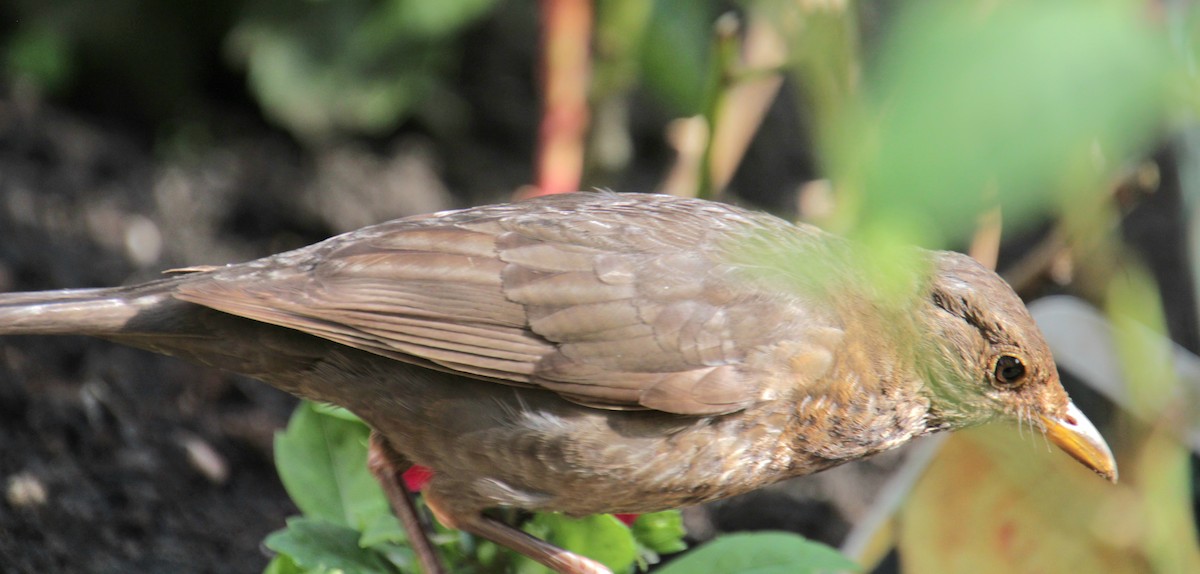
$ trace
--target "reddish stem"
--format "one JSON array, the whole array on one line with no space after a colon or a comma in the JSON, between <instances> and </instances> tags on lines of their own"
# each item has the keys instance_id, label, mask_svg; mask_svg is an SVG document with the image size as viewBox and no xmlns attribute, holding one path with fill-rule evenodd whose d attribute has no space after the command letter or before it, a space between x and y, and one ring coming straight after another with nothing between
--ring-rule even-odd
<instances>
[{"instance_id":1,"label":"reddish stem","mask_svg":"<svg viewBox=\"0 0 1200 574\"><path fill-rule=\"evenodd\" d=\"M585 138L589 120L588 95L590 80L590 49L593 17L591 0L541 0L540 5L543 23L541 42L541 71L543 107L536 162L538 189L526 195L542 195L579 190L584 162Z\"/></svg>"}]
</instances>

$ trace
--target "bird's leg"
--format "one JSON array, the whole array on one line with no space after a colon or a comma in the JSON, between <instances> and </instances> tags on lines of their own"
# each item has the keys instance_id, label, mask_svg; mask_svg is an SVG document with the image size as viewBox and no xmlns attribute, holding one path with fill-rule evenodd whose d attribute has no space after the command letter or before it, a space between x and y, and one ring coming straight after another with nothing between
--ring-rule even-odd
<instances>
[{"instance_id":1,"label":"bird's leg","mask_svg":"<svg viewBox=\"0 0 1200 574\"><path fill-rule=\"evenodd\" d=\"M394 511L403 525L409 541L425 574L445 574L446 570L442 564L436 549L428 538L428 526L418 512L411 493L403 481L402 475L412 465L405 457L391 448L383 436L373 431L370 438L368 456L368 467L381 485Z\"/></svg>"},{"instance_id":2,"label":"bird's leg","mask_svg":"<svg viewBox=\"0 0 1200 574\"><path fill-rule=\"evenodd\" d=\"M611 569L591 559L563 549L506 524L478 513L463 514L450 511L450 505L444 504L442 498L435 489L425 489L425 502L437 520L445 526L470 533L511 549L530 558L560 574L612 574Z\"/></svg>"}]
</instances>

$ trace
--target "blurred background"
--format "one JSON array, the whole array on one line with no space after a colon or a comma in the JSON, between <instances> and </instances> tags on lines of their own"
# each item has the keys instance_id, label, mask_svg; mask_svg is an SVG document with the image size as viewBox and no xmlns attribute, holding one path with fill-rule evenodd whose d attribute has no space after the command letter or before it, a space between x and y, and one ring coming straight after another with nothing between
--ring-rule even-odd
<instances>
[{"instance_id":1,"label":"blurred background","mask_svg":"<svg viewBox=\"0 0 1200 574\"><path fill-rule=\"evenodd\" d=\"M911 244L967 251L1003 274L1030 304L1056 354L1068 392L1109 439L1121 467L1121 484L1111 487L1019 428L986 428L918 442L898 452L683 514L691 543L738 530L789 530L840 549L870 572L1198 572L1197 498L1200 443L1200 372L1196 269L1200 243L1199 11L1185 0L989 0L900 2L833 0L541 0L216 0L199 4L142 0L8 0L0 5L0 291L115 285L153 279L165 268L249 260L389 218L590 187L707 197L764 210L851 236L872 249L885 279L891 246ZM258 382L103 343L75 338L5 338L0 347L0 570L15 572L260 572L272 558L261 540L297 511L274 473L272 440L296 402Z\"/></svg>"}]
</instances>

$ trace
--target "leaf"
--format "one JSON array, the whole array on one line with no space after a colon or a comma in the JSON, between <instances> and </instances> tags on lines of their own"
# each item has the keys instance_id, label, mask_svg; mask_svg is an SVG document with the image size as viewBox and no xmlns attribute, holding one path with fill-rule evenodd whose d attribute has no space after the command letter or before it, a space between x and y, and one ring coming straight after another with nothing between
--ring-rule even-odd
<instances>
[{"instance_id":1,"label":"leaf","mask_svg":"<svg viewBox=\"0 0 1200 574\"><path fill-rule=\"evenodd\" d=\"M687 544L682 540L686 533L680 513L677 509L645 514L638 516L631 526L632 533L637 542L654 552L661 554L677 553L687 549Z\"/></svg>"},{"instance_id":2,"label":"leaf","mask_svg":"<svg viewBox=\"0 0 1200 574\"><path fill-rule=\"evenodd\" d=\"M8 75L32 81L41 89L49 93L61 93L74 78L76 65L75 56L72 52L71 39L62 30L44 24L17 26L5 41L0 53Z\"/></svg>"},{"instance_id":3,"label":"leaf","mask_svg":"<svg viewBox=\"0 0 1200 574\"><path fill-rule=\"evenodd\" d=\"M906 3L893 33L883 43L867 78L861 124L847 118L842 141L834 149L836 179L861 185L861 206L868 221L878 217L906 222L915 229L939 228L958 241L971 231L981 210L997 201L1004 207L1005 221L1029 223L1030 217L1069 199L1048 192L1081 188L1080 182L1064 180L1082 165L1091 188L1097 190L1134 155L1144 153L1163 124L1171 69L1165 35L1149 27L1142 3L1069 0L1054 2L1015 0L982 7L978 3L943 1Z\"/></svg>"},{"instance_id":4,"label":"leaf","mask_svg":"<svg viewBox=\"0 0 1200 574\"><path fill-rule=\"evenodd\" d=\"M616 573L627 572L637 558L637 548L630 530L615 517L605 514L576 519L554 513L539 513L524 526L525 531L564 549L599 561ZM520 574L549 574L550 570L524 556L518 556L515 562L515 570Z\"/></svg>"},{"instance_id":5,"label":"leaf","mask_svg":"<svg viewBox=\"0 0 1200 574\"><path fill-rule=\"evenodd\" d=\"M443 0L436 2L430 2L426 0L391 0L385 3L380 12L368 25L381 28L378 32L382 34L400 34L408 37L427 38L435 38L451 34L486 13L494 4L496 0Z\"/></svg>"},{"instance_id":6,"label":"leaf","mask_svg":"<svg viewBox=\"0 0 1200 574\"><path fill-rule=\"evenodd\" d=\"M286 430L276 436L275 457L281 479L289 494L306 516L323 519L333 523L359 529L372 522L380 515L389 513L388 503L380 487L366 467L368 430L364 425L317 413L311 403L305 402L294 412Z\"/></svg>"},{"instance_id":7,"label":"leaf","mask_svg":"<svg viewBox=\"0 0 1200 574\"><path fill-rule=\"evenodd\" d=\"M676 2L665 0L657 0L645 32L641 52L642 80L648 89L680 115L694 115L703 110L711 48L712 22L716 15L711 4L704 2Z\"/></svg>"},{"instance_id":8,"label":"leaf","mask_svg":"<svg viewBox=\"0 0 1200 574\"><path fill-rule=\"evenodd\" d=\"M1120 486L1108 484L1060 452L1051 452L1038 435L1021 440L1016 430L998 425L954 433L912 493L900 515L899 548L903 572L971 572L980 574L1018 572L1200 572L1200 552L1188 506L1189 476L1186 451L1157 432L1132 432L1121 443L1139 444L1138 434L1145 439L1140 458L1118 457L1125 463Z\"/></svg>"},{"instance_id":9,"label":"leaf","mask_svg":"<svg viewBox=\"0 0 1200 574\"><path fill-rule=\"evenodd\" d=\"M493 7L495 0L446 0L434 3L423 0L344 0L337 2L293 2L289 0L252 0L227 37L227 53L246 69L248 86L267 115L294 134L314 142L345 133L383 134L413 114L435 92L455 62L454 36Z\"/></svg>"},{"instance_id":10,"label":"leaf","mask_svg":"<svg viewBox=\"0 0 1200 574\"><path fill-rule=\"evenodd\" d=\"M267 547L289 557L295 565L306 570L315 569L336 569L359 574L392 574L392 570L377 552L358 547L359 532L345 526L314 518L296 517L288 520L286 529L270 534L264 542Z\"/></svg>"},{"instance_id":11,"label":"leaf","mask_svg":"<svg viewBox=\"0 0 1200 574\"><path fill-rule=\"evenodd\" d=\"M699 547L655 572L658 574L726 574L735 572L741 574L802 574L826 572L859 571L858 565L828 546L790 533L774 532L760 532L725 535Z\"/></svg>"},{"instance_id":12,"label":"leaf","mask_svg":"<svg viewBox=\"0 0 1200 574\"><path fill-rule=\"evenodd\" d=\"M417 563L416 554L414 550L409 546L405 545L388 543L370 547L371 550L377 552L385 559L399 568L401 572L412 572L417 571L415 564Z\"/></svg>"},{"instance_id":13,"label":"leaf","mask_svg":"<svg viewBox=\"0 0 1200 574\"><path fill-rule=\"evenodd\" d=\"M305 571L297 565L291 557L285 554L277 554L268 564L262 574L303 574Z\"/></svg>"},{"instance_id":14,"label":"leaf","mask_svg":"<svg viewBox=\"0 0 1200 574\"><path fill-rule=\"evenodd\" d=\"M361 529L361 537L359 541L360 546L366 548L385 543L407 543L407 534L397 518L391 513L382 513L375 517Z\"/></svg>"}]
</instances>

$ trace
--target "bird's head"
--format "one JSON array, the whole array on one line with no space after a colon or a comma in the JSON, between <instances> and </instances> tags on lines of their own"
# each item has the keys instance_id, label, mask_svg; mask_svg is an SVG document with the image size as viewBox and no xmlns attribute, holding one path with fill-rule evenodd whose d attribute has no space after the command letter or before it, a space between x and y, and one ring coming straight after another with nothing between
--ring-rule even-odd
<instances>
[{"instance_id":1,"label":"bird's head","mask_svg":"<svg viewBox=\"0 0 1200 574\"><path fill-rule=\"evenodd\" d=\"M920 328L929 330L928 344L919 355L931 394L930 424L943 428L957 428L1002 419L1036 428L1067 453L1108 480L1116 482L1117 467L1110 450L1094 426L1070 400L1060 382L1054 359L1037 325L1016 293L996 274L965 255L949 252L934 253L932 281L922 305Z\"/></svg>"}]
</instances>

